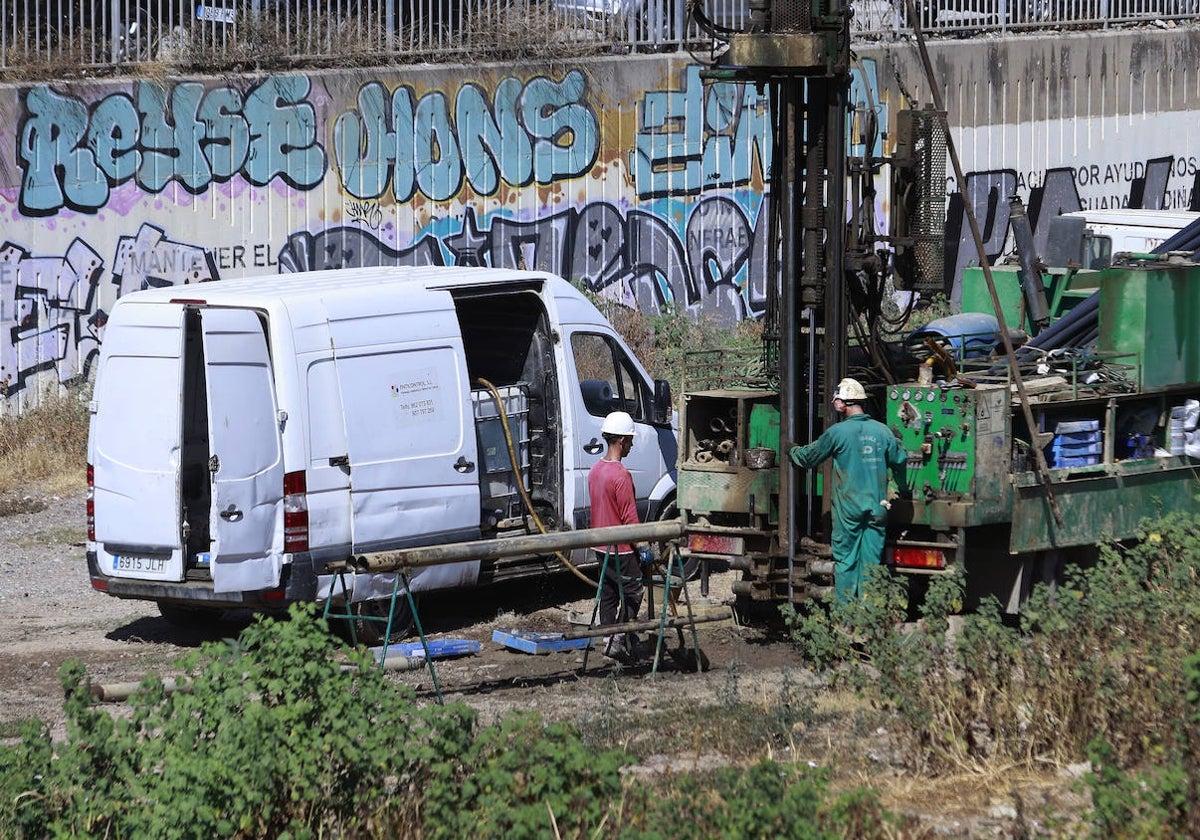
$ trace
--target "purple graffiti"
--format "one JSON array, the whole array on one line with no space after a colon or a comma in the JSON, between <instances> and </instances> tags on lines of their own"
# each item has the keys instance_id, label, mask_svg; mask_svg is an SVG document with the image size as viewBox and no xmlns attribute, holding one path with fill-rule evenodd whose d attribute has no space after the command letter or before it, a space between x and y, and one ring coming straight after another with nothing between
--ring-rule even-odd
<instances>
[{"instance_id":1,"label":"purple graffiti","mask_svg":"<svg viewBox=\"0 0 1200 840\"><path fill-rule=\"evenodd\" d=\"M86 373L87 364L97 350L95 299L103 262L98 254L83 241L75 239L64 256L38 258L9 241L0 246L0 330L6 338L0 342L0 395L10 397L24 390L31 376L42 371L56 371L60 382L66 382Z\"/></svg>"}]
</instances>

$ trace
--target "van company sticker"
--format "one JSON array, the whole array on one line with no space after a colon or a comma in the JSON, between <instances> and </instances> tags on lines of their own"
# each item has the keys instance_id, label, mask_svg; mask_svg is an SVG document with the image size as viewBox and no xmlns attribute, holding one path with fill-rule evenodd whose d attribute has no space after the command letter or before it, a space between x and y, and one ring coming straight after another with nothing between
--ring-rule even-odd
<instances>
[{"instance_id":1,"label":"van company sticker","mask_svg":"<svg viewBox=\"0 0 1200 840\"><path fill-rule=\"evenodd\" d=\"M426 368L421 370L406 372L396 377L390 387L392 399L397 402L397 408L400 414L412 419L430 419L439 412L436 394L439 389L435 368Z\"/></svg>"}]
</instances>

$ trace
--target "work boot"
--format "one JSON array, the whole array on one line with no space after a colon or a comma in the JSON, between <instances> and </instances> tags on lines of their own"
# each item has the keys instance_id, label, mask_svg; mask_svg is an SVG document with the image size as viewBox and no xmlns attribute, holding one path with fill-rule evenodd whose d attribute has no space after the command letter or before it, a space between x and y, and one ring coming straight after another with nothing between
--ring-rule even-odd
<instances>
[{"instance_id":1,"label":"work boot","mask_svg":"<svg viewBox=\"0 0 1200 840\"><path fill-rule=\"evenodd\" d=\"M634 663L634 658L627 646L624 634L613 634L609 639L604 651L605 656L618 662L625 665L630 665Z\"/></svg>"}]
</instances>

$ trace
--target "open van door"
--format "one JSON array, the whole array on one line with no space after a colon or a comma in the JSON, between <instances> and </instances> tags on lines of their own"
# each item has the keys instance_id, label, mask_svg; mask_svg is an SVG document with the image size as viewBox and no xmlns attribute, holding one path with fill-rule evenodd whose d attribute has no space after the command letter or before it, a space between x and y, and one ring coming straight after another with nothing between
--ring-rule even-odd
<instances>
[{"instance_id":1,"label":"open van door","mask_svg":"<svg viewBox=\"0 0 1200 840\"><path fill-rule=\"evenodd\" d=\"M674 465L665 463L662 436L672 439L669 430L661 430L650 423L650 409L653 393L650 385L634 365L629 355L614 337L595 330L589 326L570 331L569 341L578 380L572 388L572 412L573 448L565 457L574 475L575 523L590 522L590 504L588 496L588 475L592 466L603 457L607 449L600 430L604 419L611 411L624 411L630 414L635 426L634 447L622 462L632 476L640 517L645 517L652 493L660 480Z\"/></svg>"},{"instance_id":2,"label":"open van door","mask_svg":"<svg viewBox=\"0 0 1200 840\"><path fill-rule=\"evenodd\" d=\"M183 310L177 306L132 305L114 308L106 333L103 358L91 407L91 456L94 472L95 537L100 571L115 577L168 581L183 581L184 569L180 511L180 478L177 458L181 447L182 407L180 398L183 375Z\"/></svg>"},{"instance_id":3,"label":"open van door","mask_svg":"<svg viewBox=\"0 0 1200 840\"><path fill-rule=\"evenodd\" d=\"M283 538L282 533L283 468L274 381L263 322L254 310L213 308L201 310L210 441L212 568L214 592L258 590L279 586L282 563Z\"/></svg>"}]
</instances>

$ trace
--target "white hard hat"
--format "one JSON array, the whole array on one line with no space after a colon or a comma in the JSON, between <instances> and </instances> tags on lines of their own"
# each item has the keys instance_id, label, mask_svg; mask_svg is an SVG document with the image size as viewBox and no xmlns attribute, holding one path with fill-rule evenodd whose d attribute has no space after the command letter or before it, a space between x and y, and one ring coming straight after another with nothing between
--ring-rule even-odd
<instances>
[{"instance_id":1,"label":"white hard hat","mask_svg":"<svg viewBox=\"0 0 1200 840\"><path fill-rule=\"evenodd\" d=\"M864 401L867 397L864 387L857 380L850 378L844 378L839 384L833 396L834 399L839 399L846 402L859 401Z\"/></svg>"},{"instance_id":2,"label":"white hard hat","mask_svg":"<svg viewBox=\"0 0 1200 840\"><path fill-rule=\"evenodd\" d=\"M601 427L601 432L605 434L611 434L621 436L633 436L635 432L634 422L628 413L621 411L615 411L606 416Z\"/></svg>"}]
</instances>

